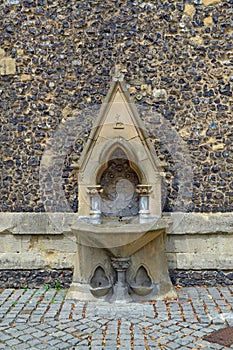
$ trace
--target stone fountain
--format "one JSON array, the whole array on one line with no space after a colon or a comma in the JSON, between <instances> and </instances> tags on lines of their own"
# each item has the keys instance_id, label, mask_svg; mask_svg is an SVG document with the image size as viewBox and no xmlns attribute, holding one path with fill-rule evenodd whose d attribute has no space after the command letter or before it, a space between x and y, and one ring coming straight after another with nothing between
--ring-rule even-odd
<instances>
[{"instance_id":1,"label":"stone fountain","mask_svg":"<svg viewBox=\"0 0 233 350\"><path fill-rule=\"evenodd\" d=\"M110 89L88 141L77 166L78 170L79 206L77 221L72 224L72 230L77 245L76 260L74 266L73 282L68 293L67 298L82 300L103 300L111 302L122 302L143 301L176 296L168 272L167 261L165 249L166 231L171 222L168 217L163 217L161 210L161 183L162 169L151 145L144 127L135 107L131 100L122 76L118 74L114 78Z\"/></svg>"}]
</instances>

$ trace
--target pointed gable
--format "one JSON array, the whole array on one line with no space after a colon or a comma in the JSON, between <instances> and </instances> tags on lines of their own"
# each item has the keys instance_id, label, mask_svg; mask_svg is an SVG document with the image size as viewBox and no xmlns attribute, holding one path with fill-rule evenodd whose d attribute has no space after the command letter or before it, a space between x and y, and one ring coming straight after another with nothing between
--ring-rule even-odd
<instances>
[{"instance_id":1,"label":"pointed gable","mask_svg":"<svg viewBox=\"0 0 233 350\"><path fill-rule=\"evenodd\" d=\"M132 180L132 184L135 192L137 187L141 191L141 195L150 188L150 202L148 212L150 216L161 216L161 175L162 169L149 139L143 123L138 114L135 104L131 101L130 96L125 83L121 76L113 78L109 91L101 108L86 145L79 160L78 167L79 203L79 215L82 216L88 215L90 208L90 191L100 191L101 180L104 173L111 177L110 165L113 158L114 154L122 154L125 156L115 158L119 166L122 158L127 159L129 172L125 171L120 174L122 181L118 178L120 184L127 183L127 177L133 174L139 179L139 184ZM105 181L111 184L111 179L104 176ZM121 189L121 194L127 190ZM89 195L86 193L89 188Z\"/></svg>"},{"instance_id":2,"label":"pointed gable","mask_svg":"<svg viewBox=\"0 0 233 350\"><path fill-rule=\"evenodd\" d=\"M118 80L115 78L112 82L106 98L101 107L98 117L93 126L93 128L78 164L80 171L81 171L90 157L94 146L104 142L111 144L110 140L121 141L124 143L135 144L135 142L139 142L143 143L145 149L147 149L147 156L149 156L157 171L162 172L162 169L160 165L159 160L155 157L154 150L148 138L148 135L144 125L138 114L135 104L132 102L124 80Z\"/></svg>"}]
</instances>

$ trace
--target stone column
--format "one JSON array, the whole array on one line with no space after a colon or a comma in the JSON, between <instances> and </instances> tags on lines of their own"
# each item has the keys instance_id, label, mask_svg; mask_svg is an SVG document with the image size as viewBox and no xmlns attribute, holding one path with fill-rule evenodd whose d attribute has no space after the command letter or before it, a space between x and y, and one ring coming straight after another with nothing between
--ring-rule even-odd
<instances>
[{"instance_id":1,"label":"stone column","mask_svg":"<svg viewBox=\"0 0 233 350\"><path fill-rule=\"evenodd\" d=\"M137 185L137 189L136 190L140 197L140 202L139 219L140 223L147 223L150 218L149 202L149 198L150 194L152 191L152 186L150 185L146 185L140 184L142 185Z\"/></svg>"},{"instance_id":2,"label":"stone column","mask_svg":"<svg viewBox=\"0 0 233 350\"><path fill-rule=\"evenodd\" d=\"M93 186L88 186L87 189L88 193L90 197L90 222L94 224L101 224L101 199L99 193L101 193L103 190L101 186L100 185L97 185Z\"/></svg>"},{"instance_id":3,"label":"stone column","mask_svg":"<svg viewBox=\"0 0 233 350\"><path fill-rule=\"evenodd\" d=\"M126 281L126 271L130 265L131 261L132 260L128 257L126 258L111 258L113 268L114 268L117 274L117 279L116 283L113 288L113 295L110 301L119 302L127 302L132 301L132 300L128 292L129 287Z\"/></svg>"}]
</instances>

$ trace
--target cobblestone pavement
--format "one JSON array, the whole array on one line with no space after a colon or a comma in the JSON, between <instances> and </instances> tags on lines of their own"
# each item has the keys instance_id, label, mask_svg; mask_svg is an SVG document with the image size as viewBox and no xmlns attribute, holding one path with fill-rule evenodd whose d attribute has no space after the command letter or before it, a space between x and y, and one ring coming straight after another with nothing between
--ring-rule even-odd
<instances>
[{"instance_id":1,"label":"cobblestone pavement","mask_svg":"<svg viewBox=\"0 0 233 350\"><path fill-rule=\"evenodd\" d=\"M212 287L206 288L200 287L178 288L178 298L151 302L132 304L110 304L102 302L79 302L65 300L66 290L42 289L16 290L12 289L0 290L0 349L79 349L106 350L125 349L129 350L166 349L202 349L233 349L204 341L203 337L207 334L227 326L233 326L233 286L226 287Z\"/></svg>"}]
</instances>

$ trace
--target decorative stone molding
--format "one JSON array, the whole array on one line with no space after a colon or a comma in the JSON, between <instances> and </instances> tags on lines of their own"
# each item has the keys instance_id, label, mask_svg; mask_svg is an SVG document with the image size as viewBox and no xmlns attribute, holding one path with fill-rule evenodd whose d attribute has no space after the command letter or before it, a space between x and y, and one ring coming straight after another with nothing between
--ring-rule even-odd
<instances>
[{"instance_id":1,"label":"decorative stone molding","mask_svg":"<svg viewBox=\"0 0 233 350\"><path fill-rule=\"evenodd\" d=\"M73 260L76 250L76 246L74 243L74 235L72 232L72 225L79 224L77 213L0 213L0 261L2 269L22 269L26 270L30 266L35 269L54 268L73 268L74 264ZM232 270L233 214L229 213L204 214L198 213L174 213L167 218L171 217L172 221L167 227L167 234L166 251L169 269L205 270L209 269L222 270ZM129 231L129 224L121 226L125 228L122 236L112 235L103 240L103 243L117 245L120 239L123 243ZM127 254L133 253L136 245L133 241L125 250ZM95 230L97 234L96 237L101 240L101 225L96 225ZM91 235L84 234L85 239L89 238L91 242ZM111 228L119 234L116 227ZM155 229L162 228L158 224Z\"/></svg>"},{"instance_id":2,"label":"decorative stone molding","mask_svg":"<svg viewBox=\"0 0 233 350\"><path fill-rule=\"evenodd\" d=\"M112 266L113 266L115 270L119 271L123 271L127 270L130 265L131 261L131 259L129 258L111 258Z\"/></svg>"},{"instance_id":3,"label":"decorative stone molding","mask_svg":"<svg viewBox=\"0 0 233 350\"><path fill-rule=\"evenodd\" d=\"M102 200L102 210L101 207L101 202L96 199L93 201L100 204L99 210L105 215L115 216L138 216L141 223L161 216L161 179L162 169L148 138L147 133L134 105L131 100L124 81L122 77L117 73L114 78L108 94L103 104L98 118L93 128L89 138L76 167L78 170L79 204L78 213L79 217L86 217L90 216L90 202L86 196L86 189L92 186L102 186L102 194L98 193ZM124 171L120 171L118 177L117 172L111 170L113 175L112 184L104 184L109 181L102 182L101 177L111 164L119 168L124 168L124 160L127 164L130 173L135 172L135 175L138 179L134 181ZM126 197L130 198L130 194L123 199L124 193L117 184L119 180L123 180L128 181L128 188L132 187L132 198L127 201ZM127 205L136 207L138 193L141 197L140 202L141 210L119 210L121 205L127 207ZM146 188L151 193L149 201L144 192Z\"/></svg>"},{"instance_id":4,"label":"decorative stone molding","mask_svg":"<svg viewBox=\"0 0 233 350\"><path fill-rule=\"evenodd\" d=\"M93 186L89 186L87 187L87 191L90 197L90 222L94 224L100 224L101 222L101 200L99 195L103 190L101 186L100 185L97 185Z\"/></svg>"},{"instance_id":5,"label":"decorative stone molding","mask_svg":"<svg viewBox=\"0 0 233 350\"><path fill-rule=\"evenodd\" d=\"M77 213L18 213L0 212L0 234L29 235L60 235L66 233L71 233L71 227L77 220ZM169 225L168 229L168 235L189 235L187 236L208 234L209 235L222 234L224 235L233 234L233 213L171 213L164 213L164 216L170 217L172 224Z\"/></svg>"},{"instance_id":6,"label":"decorative stone molding","mask_svg":"<svg viewBox=\"0 0 233 350\"><path fill-rule=\"evenodd\" d=\"M112 265L115 270L117 274L117 280L115 285L114 286L114 293L112 299L111 297L111 301L123 301L121 300L128 301L132 301L132 299L129 294L129 287L126 278L126 272L129 267L131 263L131 259L129 257L125 258L111 258Z\"/></svg>"},{"instance_id":7,"label":"decorative stone molding","mask_svg":"<svg viewBox=\"0 0 233 350\"><path fill-rule=\"evenodd\" d=\"M142 185L138 185L136 191L139 193L140 197L140 209L139 213L140 217L139 216L140 223L144 223L150 220L150 203L149 205L150 198L149 198L152 191L152 186L150 185L144 185L140 184Z\"/></svg>"}]
</instances>

